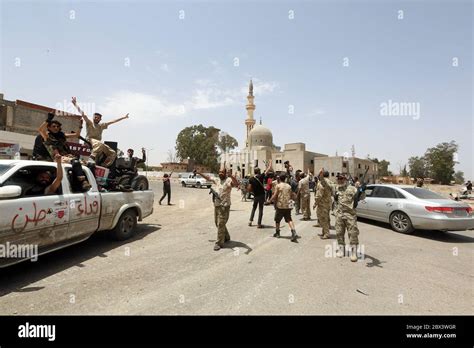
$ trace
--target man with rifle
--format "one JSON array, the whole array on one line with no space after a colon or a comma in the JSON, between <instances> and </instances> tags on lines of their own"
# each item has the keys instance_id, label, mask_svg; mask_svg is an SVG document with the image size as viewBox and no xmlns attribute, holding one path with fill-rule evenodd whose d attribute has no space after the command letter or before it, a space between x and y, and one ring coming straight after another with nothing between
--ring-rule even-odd
<instances>
[{"instance_id":1,"label":"man with rifle","mask_svg":"<svg viewBox=\"0 0 474 348\"><path fill-rule=\"evenodd\" d=\"M348 185L347 178L343 172L337 176L337 185L335 194L336 208L335 217L336 215L336 233L338 246L337 257L343 257L345 254L345 232L347 230L351 247L350 255L350 259L353 263L357 261L357 247L359 243L358 237L359 233L357 223L356 208L359 200L365 199L365 183L363 183L359 189L354 186ZM362 182L364 182L365 174L364 175Z\"/></svg>"},{"instance_id":2,"label":"man with rifle","mask_svg":"<svg viewBox=\"0 0 474 348\"><path fill-rule=\"evenodd\" d=\"M219 179L214 179L206 175L196 171L194 172L214 184L210 192L213 196L215 224L217 228L217 240L214 247L215 252L219 250L223 247L224 243L230 241L230 235L227 229L226 224L229 218L231 202L231 193L232 187L238 187L239 184L235 176L236 175L227 177L227 174L224 162L224 168L219 171Z\"/></svg>"}]
</instances>

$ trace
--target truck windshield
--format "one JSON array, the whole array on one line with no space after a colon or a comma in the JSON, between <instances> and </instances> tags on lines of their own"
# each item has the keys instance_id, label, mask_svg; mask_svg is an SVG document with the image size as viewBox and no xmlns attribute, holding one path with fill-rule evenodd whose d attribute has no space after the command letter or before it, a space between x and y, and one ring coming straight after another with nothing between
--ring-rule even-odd
<instances>
[{"instance_id":1,"label":"truck windshield","mask_svg":"<svg viewBox=\"0 0 474 348\"><path fill-rule=\"evenodd\" d=\"M0 176L7 172L10 168L12 168L13 165L0 164Z\"/></svg>"}]
</instances>

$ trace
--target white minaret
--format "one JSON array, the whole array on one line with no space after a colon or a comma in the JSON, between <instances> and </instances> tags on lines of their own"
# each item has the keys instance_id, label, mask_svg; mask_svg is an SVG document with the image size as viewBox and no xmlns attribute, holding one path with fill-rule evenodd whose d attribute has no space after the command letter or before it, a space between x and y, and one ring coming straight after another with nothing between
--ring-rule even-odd
<instances>
[{"instance_id":1,"label":"white minaret","mask_svg":"<svg viewBox=\"0 0 474 348\"><path fill-rule=\"evenodd\" d=\"M256 122L253 115L255 108L253 92L253 85L252 80L250 80L249 89L249 93L247 97L248 101L248 104L246 105L247 115L247 119L245 120L246 130L246 148L248 148L250 144L249 143L249 134L250 132L253 128Z\"/></svg>"}]
</instances>

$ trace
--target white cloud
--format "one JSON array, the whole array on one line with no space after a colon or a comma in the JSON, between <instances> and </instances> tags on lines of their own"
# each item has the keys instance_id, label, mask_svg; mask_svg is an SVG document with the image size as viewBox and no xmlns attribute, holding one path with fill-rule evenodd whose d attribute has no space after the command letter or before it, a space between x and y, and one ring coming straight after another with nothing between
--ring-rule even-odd
<instances>
[{"instance_id":1,"label":"white cloud","mask_svg":"<svg viewBox=\"0 0 474 348\"><path fill-rule=\"evenodd\" d=\"M168 64L164 63L165 64L161 64L160 69L161 70L167 72L171 71L170 70Z\"/></svg>"},{"instance_id":2,"label":"white cloud","mask_svg":"<svg viewBox=\"0 0 474 348\"><path fill-rule=\"evenodd\" d=\"M231 105L235 103L236 101L231 91L218 89L219 88L207 88L203 89L195 89L193 93L192 99L190 104L190 108L195 110L204 109L211 109L219 107Z\"/></svg>"},{"instance_id":3,"label":"white cloud","mask_svg":"<svg viewBox=\"0 0 474 348\"><path fill-rule=\"evenodd\" d=\"M199 79L194 82L197 87L192 90L190 96L179 102L168 100L168 94L154 95L127 90L123 90L105 98L105 102L100 108L99 112L103 113L106 118L113 117L118 117L130 112L130 118L139 123L153 123L171 117L177 117L184 116L188 113L194 110L200 110L213 109L241 103L248 92L248 86L240 88L228 89L223 88L217 83L211 80L205 79ZM258 79L254 79L254 93L257 95L263 95L273 93L278 87L278 82L266 82Z\"/></svg>"},{"instance_id":4,"label":"white cloud","mask_svg":"<svg viewBox=\"0 0 474 348\"><path fill-rule=\"evenodd\" d=\"M150 123L168 118L169 117L183 116L186 112L186 108L184 104L176 103L171 102L161 97L152 95L129 91L120 91L111 96L107 97L103 106L101 107L99 112L103 113L107 118L112 117L118 117L128 113L130 114L130 118L139 123Z\"/></svg>"}]
</instances>

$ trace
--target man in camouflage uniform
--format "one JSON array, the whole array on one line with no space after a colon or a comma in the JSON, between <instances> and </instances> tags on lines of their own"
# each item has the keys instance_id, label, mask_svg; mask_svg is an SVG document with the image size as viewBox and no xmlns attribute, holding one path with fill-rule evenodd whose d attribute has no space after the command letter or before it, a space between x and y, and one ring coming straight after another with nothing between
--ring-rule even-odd
<instances>
[{"instance_id":1,"label":"man in camouflage uniform","mask_svg":"<svg viewBox=\"0 0 474 348\"><path fill-rule=\"evenodd\" d=\"M328 178L329 176L329 172L322 169L319 173L319 179L316 190L314 207L313 208L317 209L317 215L318 221L322 229L322 233L319 235L321 239L330 239L330 233L329 231L330 227L330 211L332 203L332 199L333 191L332 184Z\"/></svg>"},{"instance_id":2,"label":"man in camouflage uniform","mask_svg":"<svg viewBox=\"0 0 474 348\"><path fill-rule=\"evenodd\" d=\"M358 237L359 233L357 225L357 218L354 203L355 197L358 191L356 187L348 185L347 179L344 174L339 174L337 177L337 185L335 195L335 199L337 202L335 215L336 217L336 235L339 248L336 255L339 257L343 257L345 253L345 232L347 229L351 247L350 258L352 262L357 262L357 247L359 243ZM359 201L365 198L365 192L362 192L359 197Z\"/></svg>"},{"instance_id":3,"label":"man in camouflage uniform","mask_svg":"<svg viewBox=\"0 0 474 348\"><path fill-rule=\"evenodd\" d=\"M239 184L235 176L231 176L227 177L226 169L221 169L219 172L219 179L214 179L202 173L196 172L207 180L213 182L213 188L219 196L214 199L214 212L215 224L218 230L217 233L217 240L214 247L215 252L219 250L223 247L224 243L230 241L230 235L227 229L226 224L229 218L229 215L231 203L231 193L232 187L237 187Z\"/></svg>"},{"instance_id":4,"label":"man in camouflage uniform","mask_svg":"<svg viewBox=\"0 0 474 348\"><path fill-rule=\"evenodd\" d=\"M301 170L297 170L295 173L294 178L293 176L287 177L287 181L290 185L292 191L296 194L294 202L295 211L295 215L297 215L301 214L300 211L300 203L301 199L298 188L299 188L299 182L301 179Z\"/></svg>"},{"instance_id":5,"label":"man in camouflage uniform","mask_svg":"<svg viewBox=\"0 0 474 348\"><path fill-rule=\"evenodd\" d=\"M298 184L298 194L300 198L300 205L303 215L303 220L307 221L311 219L310 200L310 190L309 183L312 178L312 174L311 174L308 169L307 174L303 173L300 174L300 180Z\"/></svg>"},{"instance_id":6,"label":"man in camouflage uniform","mask_svg":"<svg viewBox=\"0 0 474 348\"><path fill-rule=\"evenodd\" d=\"M296 233L295 226L292 220L290 202L295 194L291 189L291 186L285 182L286 176L285 174L281 174L279 182L276 186L271 199L270 202L275 202L275 220L276 230L273 236L280 239L280 223L283 217L288 224L291 230L291 242L297 243L298 236Z\"/></svg>"}]
</instances>

